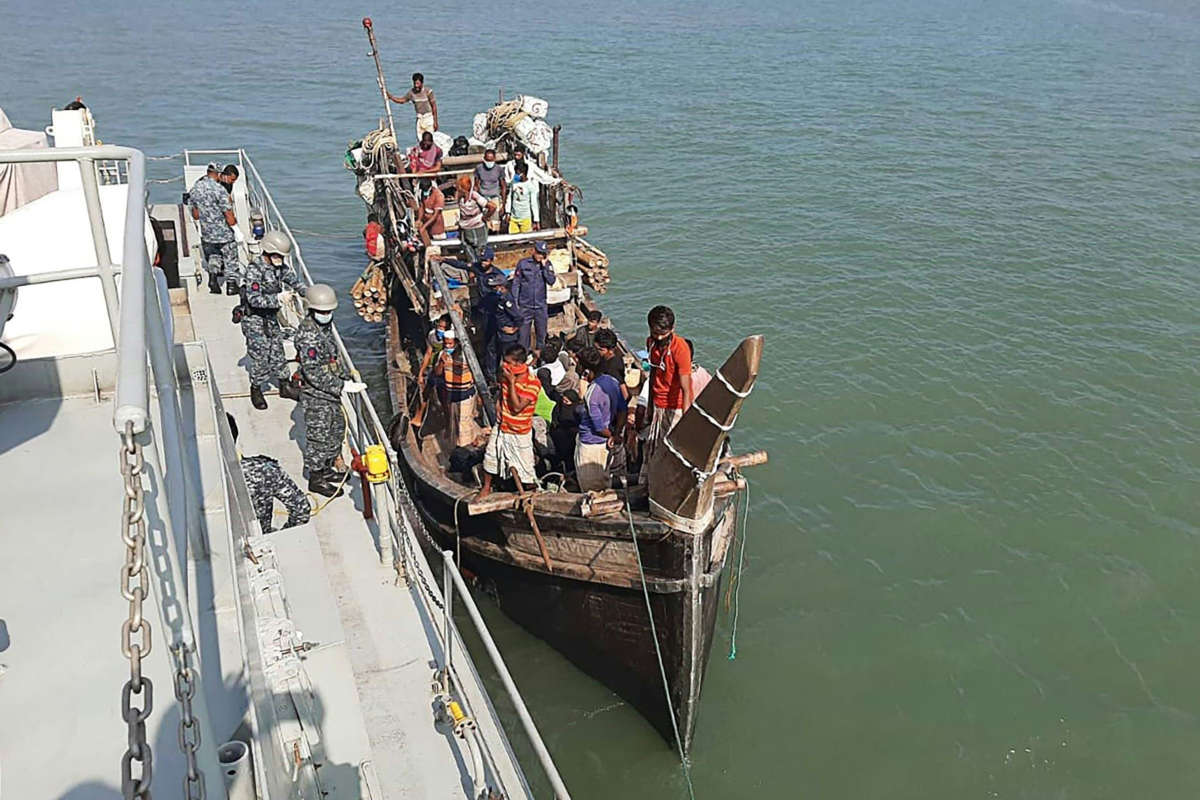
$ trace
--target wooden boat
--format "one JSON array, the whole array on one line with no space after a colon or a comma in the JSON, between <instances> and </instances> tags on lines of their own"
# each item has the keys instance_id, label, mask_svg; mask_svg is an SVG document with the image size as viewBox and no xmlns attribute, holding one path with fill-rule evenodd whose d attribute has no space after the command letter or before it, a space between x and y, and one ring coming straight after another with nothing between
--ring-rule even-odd
<instances>
[{"instance_id":1,"label":"wooden boat","mask_svg":"<svg viewBox=\"0 0 1200 800\"><path fill-rule=\"evenodd\" d=\"M393 158L380 157L357 169L361 192L388 232L387 367L394 410L392 436L411 496L439 548L458 551L464 571L472 572L508 615L631 703L666 737L687 753L694 733L704 675L712 643L727 555L735 537L737 496L745 487L740 468L765 461L765 454L728 455L728 432L758 373L762 337L743 340L675 428L649 468L649 489L636 483L587 494L551 486L527 492L497 492L477 502L479 472L450 472L445 410L430 391L421 425L408 424L424 384L416 375L432 320L449 312L477 382L481 425L494 420L494 406L479 367L483 344L469 321L480 292L474 279L458 285L428 256L457 248L456 241L413 242L407 179L392 172ZM498 266L506 270L531 253L534 240L546 240L558 273L559 300L550 307L549 337L571 333L584 321L608 283L608 257L585 240L586 230L570 216L575 188L559 179L541 189L542 219L554 227L526 234L490 236ZM447 187L481 160L480 154L445 159L438 181ZM621 352L628 368L642 370L642 363L622 337ZM559 178L556 130L553 160L539 162L548 175ZM447 200L448 231L457 209Z\"/></svg>"}]
</instances>

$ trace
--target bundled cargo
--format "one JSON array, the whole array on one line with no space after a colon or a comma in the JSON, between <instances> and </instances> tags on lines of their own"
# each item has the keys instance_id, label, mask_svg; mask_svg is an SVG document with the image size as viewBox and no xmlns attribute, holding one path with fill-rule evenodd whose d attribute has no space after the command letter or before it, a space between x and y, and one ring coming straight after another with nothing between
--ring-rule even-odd
<instances>
[{"instance_id":1,"label":"bundled cargo","mask_svg":"<svg viewBox=\"0 0 1200 800\"><path fill-rule=\"evenodd\" d=\"M353 286L350 293L357 313L365 322L381 322L387 306L387 290L384 278L384 269L380 263L371 262Z\"/></svg>"},{"instance_id":2,"label":"bundled cargo","mask_svg":"<svg viewBox=\"0 0 1200 800\"><path fill-rule=\"evenodd\" d=\"M548 111L548 102L539 98L521 95L512 100L496 104L485 113L476 115L473 122L473 138L479 141L493 142L507 134L512 136L525 145L531 153L540 154L549 150L553 141L553 129L542 119Z\"/></svg>"},{"instance_id":3,"label":"bundled cargo","mask_svg":"<svg viewBox=\"0 0 1200 800\"><path fill-rule=\"evenodd\" d=\"M585 281L596 291L601 294L606 292L608 284L611 280L609 269L609 259L605 253L582 238L572 238L576 263Z\"/></svg>"}]
</instances>

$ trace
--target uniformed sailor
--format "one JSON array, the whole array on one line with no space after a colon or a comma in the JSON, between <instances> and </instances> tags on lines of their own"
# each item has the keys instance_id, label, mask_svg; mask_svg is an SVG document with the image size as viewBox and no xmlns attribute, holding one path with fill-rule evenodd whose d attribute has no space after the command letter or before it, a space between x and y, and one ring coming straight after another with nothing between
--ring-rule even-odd
<instances>
[{"instance_id":1,"label":"uniformed sailor","mask_svg":"<svg viewBox=\"0 0 1200 800\"><path fill-rule=\"evenodd\" d=\"M195 183L189 193L189 201L193 218L199 222L203 259L209 275L208 283L209 291L219 295L222 282L226 282L227 294L237 294L237 277L240 271L235 235L236 217L234 212L231 194L223 185L224 177L215 163L209 163L205 176Z\"/></svg>"},{"instance_id":2,"label":"uniformed sailor","mask_svg":"<svg viewBox=\"0 0 1200 800\"><path fill-rule=\"evenodd\" d=\"M501 357L509 346L518 342L520 328L522 321L520 312L510 295L510 288L502 272L496 271L485 279L491 292L480 300L480 305L485 315L484 335L486 344L483 368L489 383L495 383Z\"/></svg>"},{"instance_id":3,"label":"uniformed sailor","mask_svg":"<svg viewBox=\"0 0 1200 800\"><path fill-rule=\"evenodd\" d=\"M548 320L547 287L556 284L556 275L548 257L548 247L545 241L536 241L533 256L518 261L512 279L512 299L522 314L519 335L519 343L530 348L532 332L532 349L539 353L545 342Z\"/></svg>"},{"instance_id":4,"label":"uniformed sailor","mask_svg":"<svg viewBox=\"0 0 1200 800\"><path fill-rule=\"evenodd\" d=\"M261 255L255 257L247 266L241 292L242 315L241 328L246 340L246 359L250 382L250 398L254 407L261 410L268 407L263 392L272 379L279 379L280 396L299 400L299 394L291 380L283 350L283 334L278 318L280 308L293 292L304 295L304 287L285 261L292 248L290 237L280 231L273 230L266 233L261 241Z\"/></svg>"},{"instance_id":5,"label":"uniformed sailor","mask_svg":"<svg viewBox=\"0 0 1200 800\"><path fill-rule=\"evenodd\" d=\"M305 427L304 461L309 477L309 490L327 497L338 496L345 473L334 468L334 463L341 450L345 434L345 418L341 405L342 394L365 391L366 385L353 379L340 357L331 325L337 299L334 290L326 284L314 284L307 289L308 315L300 324L294 337L302 382L301 404Z\"/></svg>"},{"instance_id":6,"label":"uniformed sailor","mask_svg":"<svg viewBox=\"0 0 1200 800\"><path fill-rule=\"evenodd\" d=\"M272 532L274 500L278 499L288 511L287 521L279 530L307 523L311 515L311 505L308 498L274 458L264 455L242 456L238 454L243 474L255 512L264 533ZM233 416L227 413L227 418L234 441L238 439L238 427Z\"/></svg>"}]
</instances>

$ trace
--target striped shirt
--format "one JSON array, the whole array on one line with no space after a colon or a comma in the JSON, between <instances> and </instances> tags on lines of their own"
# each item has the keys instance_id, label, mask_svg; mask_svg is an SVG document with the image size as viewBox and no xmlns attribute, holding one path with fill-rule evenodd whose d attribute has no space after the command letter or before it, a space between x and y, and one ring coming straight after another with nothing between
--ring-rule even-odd
<instances>
[{"instance_id":1,"label":"striped shirt","mask_svg":"<svg viewBox=\"0 0 1200 800\"><path fill-rule=\"evenodd\" d=\"M529 434L532 429L532 420L536 407L536 401L541 388L541 384L528 368L524 373L515 376L516 392L519 399L532 401L520 412L515 412L509 407L507 390L501 391L499 408L500 426L500 432L514 434Z\"/></svg>"}]
</instances>

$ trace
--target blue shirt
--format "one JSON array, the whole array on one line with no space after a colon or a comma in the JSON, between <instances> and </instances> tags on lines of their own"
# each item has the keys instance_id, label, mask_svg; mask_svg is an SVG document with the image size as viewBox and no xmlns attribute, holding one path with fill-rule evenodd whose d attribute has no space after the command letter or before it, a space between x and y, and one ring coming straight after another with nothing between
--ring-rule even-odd
<instances>
[{"instance_id":1,"label":"blue shirt","mask_svg":"<svg viewBox=\"0 0 1200 800\"><path fill-rule=\"evenodd\" d=\"M611 430L612 410L611 403L608 393L601 388L598 381L588 392L585 404L585 411L580 418L579 434L580 442L586 444L601 444L606 442L607 438L598 433L603 430Z\"/></svg>"},{"instance_id":2,"label":"blue shirt","mask_svg":"<svg viewBox=\"0 0 1200 800\"><path fill-rule=\"evenodd\" d=\"M608 397L613 411L613 420L615 421L618 412L626 410L628 406L627 401L622 393L620 384L617 379L607 373L598 375L594 383L601 388Z\"/></svg>"}]
</instances>

